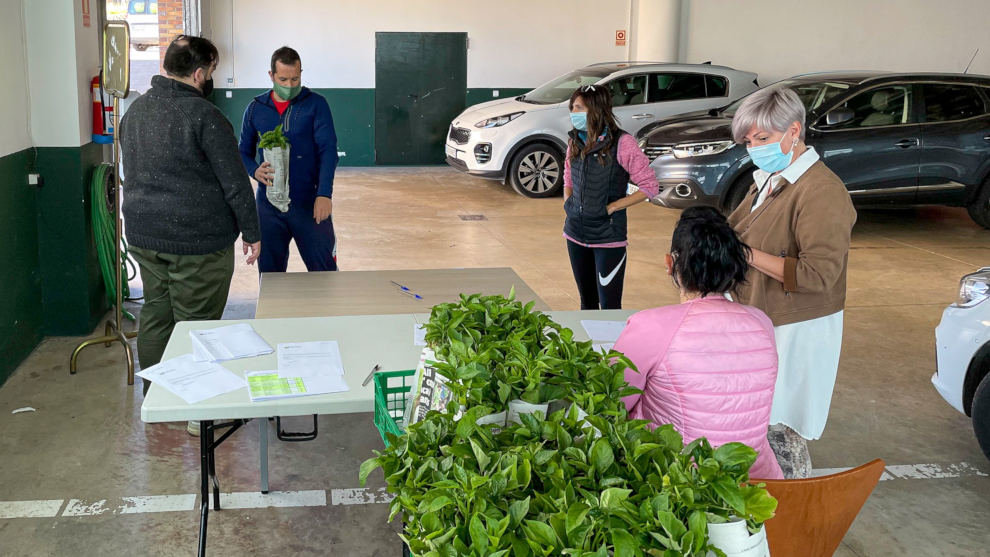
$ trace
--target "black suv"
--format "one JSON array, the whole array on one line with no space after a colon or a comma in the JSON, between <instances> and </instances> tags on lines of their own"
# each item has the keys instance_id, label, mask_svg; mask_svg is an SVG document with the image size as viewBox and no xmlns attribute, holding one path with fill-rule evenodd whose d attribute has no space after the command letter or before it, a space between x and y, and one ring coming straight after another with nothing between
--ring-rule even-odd
<instances>
[{"instance_id":1,"label":"black suv","mask_svg":"<svg viewBox=\"0 0 990 557\"><path fill-rule=\"evenodd\" d=\"M843 180L857 204L937 204L966 206L973 220L990 229L990 77L960 74L896 74L872 72L805 74L777 83L796 90L807 108L807 143L815 148L827 165ZM752 183L753 165L744 147L731 141L731 119L742 99L718 110L690 113L655 123L639 132L640 146L650 158L662 188L655 204L677 208L701 204L716 206L726 211L734 209Z\"/></svg>"}]
</instances>

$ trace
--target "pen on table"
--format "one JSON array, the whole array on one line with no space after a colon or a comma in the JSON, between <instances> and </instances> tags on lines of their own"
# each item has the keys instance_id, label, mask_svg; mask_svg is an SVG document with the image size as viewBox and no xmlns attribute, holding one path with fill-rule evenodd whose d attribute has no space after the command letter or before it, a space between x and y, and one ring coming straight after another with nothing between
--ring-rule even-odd
<instances>
[{"instance_id":1,"label":"pen on table","mask_svg":"<svg viewBox=\"0 0 990 557\"><path fill-rule=\"evenodd\" d=\"M408 294L414 297L419 300L424 299L420 295L413 293L409 288L394 281L389 281L403 292Z\"/></svg>"},{"instance_id":2,"label":"pen on table","mask_svg":"<svg viewBox=\"0 0 990 557\"><path fill-rule=\"evenodd\" d=\"M378 363L372 369L368 376L365 379L362 383L362 386L366 386L370 381L373 377L376 372L380 371L381 367Z\"/></svg>"}]
</instances>

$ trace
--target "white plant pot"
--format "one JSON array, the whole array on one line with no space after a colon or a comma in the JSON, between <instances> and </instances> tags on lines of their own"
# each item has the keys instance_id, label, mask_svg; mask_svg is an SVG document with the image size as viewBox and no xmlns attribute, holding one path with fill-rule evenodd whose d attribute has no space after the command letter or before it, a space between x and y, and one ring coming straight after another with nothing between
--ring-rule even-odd
<instances>
[{"instance_id":1,"label":"white plant pot","mask_svg":"<svg viewBox=\"0 0 990 557\"><path fill-rule=\"evenodd\" d=\"M748 530L745 520L736 518L726 523L709 523L708 528L710 543L725 553L727 557L769 557L770 553L764 525L757 534L751 534ZM707 557L714 557L715 553L709 552Z\"/></svg>"},{"instance_id":2,"label":"white plant pot","mask_svg":"<svg viewBox=\"0 0 990 557\"><path fill-rule=\"evenodd\" d=\"M505 427L506 421L507 411L481 416L476 421L477 425L495 425Z\"/></svg>"},{"instance_id":3,"label":"white plant pot","mask_svg":"<svg viewBox=\"0 0 990 557\"><path fill-rule=\"evenodd\" d=\"M290 203L289 194L289 182L290 146L283 148L279 147L275 148L263 149L263 153L264 161L270 163L274 172L271 186L266 186L266 197L272 204L282 212L287 212Z\"/></svg>"},{"instance_id":4,"label":"white plant pot","mask_svg":"<svg viewBox=\"0 0 990 557\"><path fill-rule=\"evenodd\" d=\"M522 414L531 414L538 411L542 412L545 417L550 403L536 404L528 403L518 399L514 400L510 400L508 404L507 423L521 424L521 420L519 416Z\"/></svg>"}]
</instances>

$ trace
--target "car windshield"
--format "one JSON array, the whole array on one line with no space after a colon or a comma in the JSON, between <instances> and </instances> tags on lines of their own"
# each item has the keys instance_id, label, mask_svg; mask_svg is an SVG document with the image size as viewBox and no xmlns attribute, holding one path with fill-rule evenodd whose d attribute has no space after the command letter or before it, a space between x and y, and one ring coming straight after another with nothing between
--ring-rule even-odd
<instances>
[{"instance_id":1,"label":"car windshield","mask_svg":"<svg viewBox=\"0 0 990 557\"><path fill-rule=\"evenodd\" d=\"M580 86L595 84L612 72L602 69L583 68L557 78L521 96L519 100L536 104L555 104L568 100L574 91Z\"/></svg>"},{"instance_id":2,"label":"car windshield","mask_svg":"<svg viewBox=\"0 0 990 557\"><path fill-rule=\"evenodd\" d=\"M772 86L789 87L796 92L804 105L807 112L811 112L836 95L845 91L851 86L847 83L826 81L822 82L809 82L802 80L785 80L776 83ZM722 109L723 114L730 117L734 115L736 111L746 97L746 95Z\"/></svg>"}]
</instances>

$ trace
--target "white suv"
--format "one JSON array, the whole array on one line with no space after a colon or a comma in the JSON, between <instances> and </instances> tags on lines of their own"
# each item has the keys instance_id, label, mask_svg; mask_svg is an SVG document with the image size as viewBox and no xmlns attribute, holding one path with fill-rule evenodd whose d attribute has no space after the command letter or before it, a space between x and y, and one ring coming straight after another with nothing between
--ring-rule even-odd
<instances>
[{"instance_id":1,"label":"white suv","mask_svg":"<svg viewBox=\"0 0 990 557\"><path fill-rule=\"evenodd\" d=\"M960 280L959 300L944 310L941 321L935 331L936 341L936 372L931 379L939 394L953 407L971 417L975 434L984 454L990 459L990 302L985 301L990 297L990 267L985 267L976 272L965 276Z\"/></svg>"},{"instance_id":2,"label":"white suv","mask_svg":"<svg viewBox=\"0 0 990 557\"><path fill-rule=\"evenodd\" d=\"M563 183L563 161L570 124L567 101L577 87L593 84L606 84L612 91L614 113L623 129L634 136L643 127L658 120L686 112L718 108L755 90L758 86L756 74L708 64L671 64L630 62L596 64L571 72L518 97L485 102L468 108L452 122L446 143L446 161L454 168L481 177L508 181L518 193L530 197L549 197L560 193Z\"/></svg>"}]
</instances>

